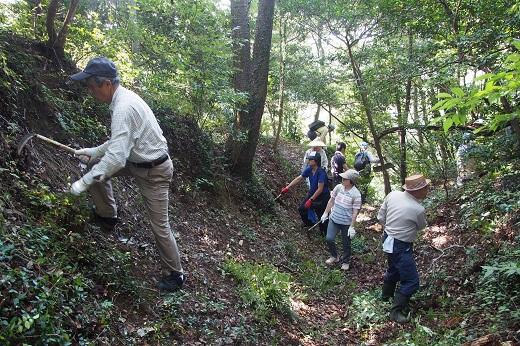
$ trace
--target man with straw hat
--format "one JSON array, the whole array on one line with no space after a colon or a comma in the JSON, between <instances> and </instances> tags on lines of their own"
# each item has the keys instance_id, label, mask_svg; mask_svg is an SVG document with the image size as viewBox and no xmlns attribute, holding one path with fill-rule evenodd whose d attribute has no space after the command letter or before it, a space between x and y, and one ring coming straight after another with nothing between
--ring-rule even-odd
<instances>
[{"instance_id":1,"label":"man with straw hat","mask_svg":"<svg viewBox=\"0 0 520 346\"><path fill-rule=\"evenodd\" d=\"M390 315L391 320L401 323L409 322L408 307L410 297L419 289L419 277L415 261L413 257L413 242L416 238L418 231L426 228L425 209L420 203L426 196L429 190L430 180L419 173L406 178L403 187L404 191L393 191L387 195L377 215L379 222L384 226L383 241L383 251L387 253L388 267L384 276L384 281L382 291L382 299L387 300L393 299L393 304ZM400 284L399 291L395 292L398 281Z\"/></svg>"}]
</instances>

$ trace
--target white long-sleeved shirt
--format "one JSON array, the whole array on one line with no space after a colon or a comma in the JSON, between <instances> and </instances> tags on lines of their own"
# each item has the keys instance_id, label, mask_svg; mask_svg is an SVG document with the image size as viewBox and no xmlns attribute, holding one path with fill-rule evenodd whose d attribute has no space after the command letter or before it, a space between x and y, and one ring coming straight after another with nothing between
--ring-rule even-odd
<instances>
[{"instance_id":1,"label":"white long-sleeved shirt","mask_svg":"<svg viewBox=\"0 0 520 346\"><path fill-rule=\"evenodd\" d=\"M419 203L417 199L407 192L397 191L393 191L387 195L378 213L377 217L379 221L383 226L387 234L399 240L406 242L413 242L417 237L418 232L426 227L425 208Z\"/></svg>"},{"instance_id":2,"label":"white long-sleeved shirt","mask_svg":"<svg viewBox=\"0 0 520 346\"><path fill-rule=\"evenodd\" d=\"M137 163L153 161L168 152L167 142L154 114L144 100L131 90L118 86L114 94L109 108L111 113L111 136L109 140L95 148L96 157L101 157L100 162L93 167L83 178L86 183L91 183L94 177L104 176L108 178L124 167L128 161Z\"/></svg>"},{"instance_id":3,"label":"white long-sleeved shirt","mask_svg":"<svg viewBox=\"0 0 520 346\"><path fill-rule=\"evenodd\" d=\"M326 153L324 149L322 148L318 153L320 154L321 160L321 168L323 168L327 173L328 169L328 161ZM312 147L305 152L303 160L302 171L308 166L308 158L310 154L310 153L314 151Z\"/></svg>"}]
</instances>

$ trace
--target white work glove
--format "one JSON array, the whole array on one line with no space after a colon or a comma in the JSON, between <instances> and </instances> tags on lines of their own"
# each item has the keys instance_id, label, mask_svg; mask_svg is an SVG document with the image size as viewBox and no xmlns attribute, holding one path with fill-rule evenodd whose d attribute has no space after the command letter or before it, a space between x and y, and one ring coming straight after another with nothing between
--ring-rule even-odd
<instances>
[{"instance_id":1,"label":"white work glove","mask_svg":"<svg viewBox=\"0 0 520 346\"><path fill-rule=\"evenodd\" d=\"M70 192L74 195L77 196L81 194L82 192L86 191L89 187L89 185L85 183L85 182L83 178L81 178L72 184Z\"/></svg>"},{"instance_id":2,"label":"white work glove","mask_svg":"<svg viewBox=\"0 0 520 346\"><path fill-rule=\"evenodd\" d=\"M325 222L328 218L329 214L328 216L328 213L323 213L322 217L321 218L321 223L325 223Z\"/></svg>"},{"instance_id":3,"label":"white work glove","mask_svg":"<svg viewBox=\"0 0 520 346\"><path fill-rule=\"evenodd\" d=\"M85 148L81 149L75 150L74 155L79 158L80 161L86 164L88 164L92 159L97 158L98 154L96 148Z\"/></svg>"},{"instance_id":4,"label":"white work glove","mask_svg":"<svg viewBox=\"0 0 520 346\"><path fill-rule=\"evenodd\" d=\"M353 226L351 225L348 230L348 235L351 239L354 238L354 237L356 233L356 232Z\"/></svg>"}]
</instances>

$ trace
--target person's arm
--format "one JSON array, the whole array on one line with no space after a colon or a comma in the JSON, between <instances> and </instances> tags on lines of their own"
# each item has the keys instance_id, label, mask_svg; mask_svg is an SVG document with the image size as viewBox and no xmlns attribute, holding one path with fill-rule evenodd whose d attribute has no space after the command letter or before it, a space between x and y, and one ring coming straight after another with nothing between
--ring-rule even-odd
<instances>
[{"instance_id":1,"label":"person's arm","mask_svg":"<svg viewBox=\"0 0 520 346\"><path fill-rule=\"evenodd\" d=\"M331 196L328 202L325 211L323 213L328 215L334 206L335 201L335 197L333 197Z\"/></svg>"},{"instance_id":2,"label":"person's arm","mask_svg":"<svg viewBox=\"0 0 520 346\"><path fill-rule=\"evenodd\" d=\"M286 187L287 188L289 188L297 184L304 179L304 177L300 175L301 176L298 176L291 181Z\"/></svg>"},{"instance_id":3,"label":"person's arm","mask_svg":"<svg viewBox=\"0 0 520 346\"><path fill-rule=\"evenodd\" d=\"M357 217L359 213L359 209L353 209L352 218L351 226L352 226L353 228L356 223Z\"/></svg>"},{"instance_id":4,"label":"person's arm","mask_svg":"<svg viewBox=\"0 0 520 346\"><path fill-rule=\"evenodd\" d=\"M424 211L420 213L419 213L417 217L417 230L420 231L426 228L427 224L425 215Z\"/></svg>"},{"instance_id":5,"label":"person's arm","mask_svg":"<svg viewBox=\"0 0 520 346\"><path fill-rule=\"evenodd\" d=\"M379 163L380 161L380 159L379 158L374 156L370 151L366 151L366 153L369 159L370 163Z\"/></svg>"},{"instance_id":6,"label":"person's arm","mask_svg":"<svg viewBox=\"0 0 520 346\"><path fill-rule=\"evenodd\" d=\"M302 171L307 167L308 161L307 163L308 149L304 154L303 162L301 171Z\"/></svg>"},{"instance_id":7,"label":"person's arm","mask_svg":"<svg viewBox=\"0 0 520 346\"><path fill-rule=\"evenodd\" d=\"M135 143L132 131L130 127L131 121L131 117L133 110L131 107L126 107L113 113L111 127L111 137L107 144L101 145L102 149L106 146L105 152L99 163L93 166L91 170L83 176L83 178L87 184L91 184L94 177L104 176L108 178L124 167L132 149Z\"/></svg>"},{"instance_id":8,"label":"person's arm","mask_svg":"<svg viewBox=\"0 0 520 346\"><path fill-rule=\"evenodd\" d=\"M378 220L380 224L384 226L386 222L387 206L387 199L386 197L378 212L377 217Z\"/></svg>"},{"instance_id":9,"label":"person's arm","mask_svg":"<svg viewBox=\"0 0 520 346\"><path fill-rule=\"evenodd\" d=\"M324 149L321 150L322 153L320 154L321 158L321 166L325 171L326 173L328 170L328 159L326 153Z\"/></svg>"}]
</instances>

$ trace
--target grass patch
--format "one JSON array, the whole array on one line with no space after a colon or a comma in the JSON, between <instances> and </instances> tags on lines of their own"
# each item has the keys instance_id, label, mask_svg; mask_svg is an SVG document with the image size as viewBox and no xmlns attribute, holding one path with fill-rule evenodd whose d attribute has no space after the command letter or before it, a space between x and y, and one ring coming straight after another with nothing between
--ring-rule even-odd
<instances>
[{"instance_id":1,"label":"grass patch","mask_svg":"<svg viewBox=\"0 0 520 346\"><path fill-rule=\"evenodd\" d=\"M241 284L238 288L238 292L244 303L253 309L256 318L263 322L272 319L274 312L278 312L288 316L292 316L291 299L293 295L292 289L292 279L290 275L285 273L279 272L276 267L268 264L258 264L246 262L238 262L233 259L227 259L224 265L224 270L235 278Z\"/></svg>"}]
</instances>

